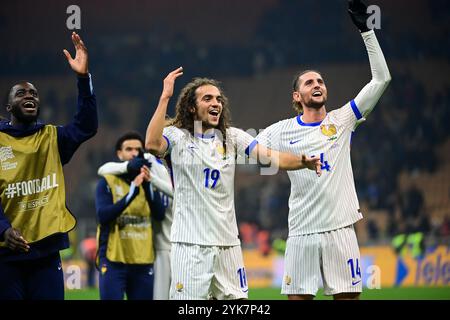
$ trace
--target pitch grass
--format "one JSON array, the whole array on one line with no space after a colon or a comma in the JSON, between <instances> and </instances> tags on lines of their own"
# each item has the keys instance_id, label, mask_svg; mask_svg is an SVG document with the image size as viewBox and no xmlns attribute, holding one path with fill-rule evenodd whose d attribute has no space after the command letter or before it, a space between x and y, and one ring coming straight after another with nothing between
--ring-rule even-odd
<instances>
[{"instance_id":1,"label":"pitch grass","mask_svg":"<svg viewBox=\"0 0 450 320\"><path fill-rule=\"evenodd\" d=\"M430 288L418 288L412 287L410 288L387 288L378 290L376 289L365 289L361 296L361 300L450 300L450 287ZM262 288L258 289L254 288L249 291L249 300L287 300L286 296L280 294L280 288ZM99 296L98 289L87 289L85 290L66 290L65 296L66 300L98 300ZM324 291L320 290L316 298L318 300L332 300L332 297L322 295Z\"/></svg>"}]
</instances>

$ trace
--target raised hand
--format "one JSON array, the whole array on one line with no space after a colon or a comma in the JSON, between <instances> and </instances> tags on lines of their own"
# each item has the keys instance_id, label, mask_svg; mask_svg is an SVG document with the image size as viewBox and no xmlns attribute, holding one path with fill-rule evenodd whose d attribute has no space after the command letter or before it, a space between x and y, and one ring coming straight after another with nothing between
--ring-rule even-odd
<instances>
[{"instance_id":1,"label":"raised hand","mask_svg":"<svg viewBox=\"0 0 450 320\"><path fill-rule=\"evenodd\" d=\"M71 36L74 46L76 51L75 58L72 58L71 54L65 49L63 51L71 67L78 75L82 76L86 76L88 73L88 54L87 49L80 37L77 33L73 32Z\"/></svg>"},{"instance_id":2,"label":"raised hand","mask_svg":"<svg viewBox=\"0 0 450 320\"><path fill-rule=\"evenodd\" d=\"M360 0L348 0L348 12L353 22L361 32L365 32L370 30L368 26L367 25L367 20L370 16L367 12L367 6Z\"/></svg>"},{"instance_id":3,"label":"raised hand","mask_svg":"<svg viewBox=\"0 0 450 320\"><path fill-rule=\"evenodd\" d=\"M184 68L180 67L175 70L169 73L166 77L163 82L163 90L161 96L161 98L169 99L172 97L174 89L174 84L176 79L182 75L183 75L183 69Z\"/></svg>"}]
</instances>

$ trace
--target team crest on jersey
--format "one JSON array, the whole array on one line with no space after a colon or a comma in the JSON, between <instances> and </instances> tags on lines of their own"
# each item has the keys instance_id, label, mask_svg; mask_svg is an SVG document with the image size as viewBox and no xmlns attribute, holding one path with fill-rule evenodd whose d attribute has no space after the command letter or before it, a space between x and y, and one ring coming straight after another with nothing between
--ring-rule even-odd
<instances>
[{"instance_id":1,"label":"team crest on jersey","mask_svg":"<svg viewBox=\"0 0 450 320\"><path fill-rule=\"evenodd\" d=\"M329 137L333 136L337 134L337 130L335 125L333 124L331 124L327 125L323 124L320 126L321 132L322 134L328 137Z\"/></svg>"},{"instance_id":2,"label":"team crest on jersey","mask_svg":"<svg viewBox=\"0 0 450 320\"><path fill-rule=\"evenodd\" d=\"M216 148L217 152L222 156L226 155L225 154L225 150L223 146L222 145L218 145Z\"/></svg>"},{"instance_id":3,"label":"team crest on jersey","mask_svg":"<svg viewBox=\"0 0 450 320\"><path fill-rule=\"evenodd\" d=\"M222 142L220 141L215 141L214 144L214 148L219 156L221 156L224 161L226 158L225 149Z\"/></svg>"},{"instance_id":4,"label":"team crest on jersey","mask_svg":"<svg viewBox=\"0 0 450 320\"><path fill-rule=\"evenodd\" d=\"M4 147L0 147L0 156L1 168L2 170L6 170L15 169L17 166L17 162L11 162L7 160L12 159L16 158L15 157L11 146L6 146Z\"/></svg>"},{"instance_id":5,"label":"team crest on jersey","mask_svg":"<svg viewBox=\"0 0 450 320\"><path fill-rule=\"evenodd\" d=\"M103 264L101 268L101 274L103 275L107 272L107 268L106 264Z\"/></svg>"},{"instance_id":6,"label":"team crest on jersey","mask_svg":"<svg viewBox=\"0 0 450 320\"><path fill-rule=\"evenodd\" d=\"M286 285L290 285L292 281L290 276L286 275L284 278L284 281Z\"/></svg>"},{"instance_id":7,"label":"team crest on jersey","mask_svg":"<svg viewBox=\"0 0 450 320\"><path fill-rule=\"evenodd\" d=\"M178 292L182 292L184 287L182 283L178 282L176 285L176 291Z\"/></svg>"}]
</instances>

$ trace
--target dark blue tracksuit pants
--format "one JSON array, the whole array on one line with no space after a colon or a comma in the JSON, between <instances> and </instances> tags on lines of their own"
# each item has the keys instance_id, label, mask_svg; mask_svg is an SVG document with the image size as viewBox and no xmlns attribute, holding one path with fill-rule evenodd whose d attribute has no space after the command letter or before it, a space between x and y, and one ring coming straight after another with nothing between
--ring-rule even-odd
<instances>
[{"instance_id":1,"label":"dark blue tracksuit pants","mask_svg":"<svg viewBox=\"0 0 450 320\"><path fill-rule=\"evenodd\" d=\"M64 277L59 252L58 252L42 258L30 260L8 261L9 262L0 261L0 300L64 300Z\"/></svg>"},{"instance_id":2,"label":"dark blue tracksuit pants","mask_svg":"<svg viewBox=\"0 0 450 320\"><path fill-rule=\"evenodd\" d=\"M100 262L99 268L100 274L99 278L100 298L102 300L124 300L124 294L126 294L128 300L153 300L153 282L154 278L153 271L153 264L145 265L137 265L118 263L112 262L104 258Z\"/></svg>"}]
</instances>

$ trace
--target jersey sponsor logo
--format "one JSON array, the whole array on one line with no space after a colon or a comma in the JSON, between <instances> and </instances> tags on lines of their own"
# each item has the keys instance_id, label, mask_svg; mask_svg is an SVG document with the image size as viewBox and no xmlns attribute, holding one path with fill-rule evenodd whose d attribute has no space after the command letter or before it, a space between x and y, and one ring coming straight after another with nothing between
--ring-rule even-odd
<instances>
[{"instance_id":1,"label":"jersey sponsor logo","mask_svg":"<svg viewBox=\"0 0 450 320\"><path fill-rule=\"evenodd\" d=\"M12 150L12 146L6 146L4 147L0 147L0 157L1 167L3 171L14 169L17 167L17 162L13 162L7 161L7 160L16 158Z\"/></svg>"},{"instance_id":2,"label":"jersey sponsor logo","mask_svg":"<svg viewBox=\"0 0 450 320\"><path fill-rule=\"evenodd\" d=\"M120 216L116 219L116 223L119 227L119 229L122 229L128 226L136 228L140 228L145 229L149 227L151 227L151 222L149 217L142 216L124 215L125 216Z\"/></svg>"},{"instance_id":3,"label":"jersey sponsor logo","mask_svg":"<svg viewBox=\"0 0 450 320\"><path fill-rule=\"evenodd\" d=\"M9 159L11 159L15 158L13 151L11 146L0 147L0 161L3 162Z\"/></svg>"},{"instance_id":4,"label":"jersey sponsor logo","mask_svg":"<svg viewBox=\"0 0 450 320\"><path fill-rule=\"evenodd\" d=\"M357 280L359 281L352 281L352 285L354 286L361 282L361 280Z\"/></svg>"},{"instance_id":5,"label":"jersey sponsor logo","mask_svg":"<svg viewBox=\"0 0 450 320\"><path fill-rule=\"evenodd\" d=\"M335 125L333 124L331 124L327 125L323 124L320 126L321 132L322 134L328 137L331 137L337 134L337 130Z\"/></svg>"},{"instance_id":6,"label":"jersey sponsor logo","mask_svg":"<svg viewBox=\"0 0 450 320\"><path fill-rule=\"evenodd\" d=\"M24 196L36 194L58 187L56 173L52 173L40 179L36 179L17 182L13 183L9 183L5 191L6 198L12 199L12 198Z\"/></svg>"},{"instance_id":7,"label":"jersey sponsor logo","mask_svg":"<svg viewBox=\"0 0 450 320\"><path fill-rule=\"evenodd\" d=\"M46 206L49 201L49 196L47 195L43 197L38 199L34 199L30 201L20 202L19 203L18 202L20 211L24 211L36 209L36 208Z\"/></svg>"},{"instance_id":8,"label":"jersey sponsor logo","mask_svg":"<svg viewBox=\"0 0 450 320\"><path fill-rule=\"evenodd\" d=\"M147 233L145 232L140 232L124 230L121 230L119 234L121 240L122 239L142 240L146 240L148 237Z\"/></svg>"},{"instance_id":9,"label":"jersey sponsor logo","mask_svg":"<svg viewBox=\"0 0 450 320\"><path fill-rule=\"evenodd\" d=\"M292 145L297 143L301 141L303 139L299 139L297 140L291 140L290 143Z\"/></svg>"},{"instance_id":10,"label":"jersey sponsor logo","mask_svg":"<svg viewBox=\"0 0 450 320\"><path fill-rule=\"evenodd\" d=\"M194 144L190 144L186 147L191 151L194 149L198 149L198 147Z\"/></svg>"}]
</instances>

